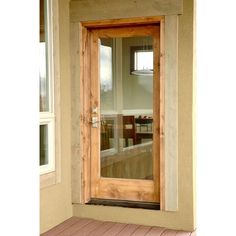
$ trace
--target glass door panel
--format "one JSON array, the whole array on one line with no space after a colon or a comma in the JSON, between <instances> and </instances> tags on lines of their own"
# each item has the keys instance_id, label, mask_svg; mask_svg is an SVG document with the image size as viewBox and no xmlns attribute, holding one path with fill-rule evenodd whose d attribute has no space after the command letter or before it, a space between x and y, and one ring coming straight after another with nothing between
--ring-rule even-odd
<instances>
[{"instance_id":1,"label":"glass door panel","mask_svg":"<svg viewBox=\"0 0 236 236\"><path fill-rule=\"evenodd\" d=\"M153 60L153 37L149 36L139 36L141 37L99 38L99 59L100 103L100 173L101 177L110 178L132 179L149 180L153 180Z\"/></svg>"}]
</instances>

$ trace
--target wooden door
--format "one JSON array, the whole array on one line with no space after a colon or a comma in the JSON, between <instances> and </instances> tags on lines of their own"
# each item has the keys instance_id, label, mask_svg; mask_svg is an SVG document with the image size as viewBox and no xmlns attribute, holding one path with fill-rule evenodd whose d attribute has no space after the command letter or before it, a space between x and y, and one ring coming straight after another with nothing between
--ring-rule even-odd
<instances>
[{"instance_id":1,"label":"wooden door","mask_svg":"<svg viewBox=\"0 0 236 236\"><path fill-rule=\"evenodd\" d=\"M156 203L160 202L160 158L162 150L161 139L161 129L162 111L160 70L160 29L159 25L144 25L144 26L89 29L87 39L89 51L87 50L90 64L86 65L88 78L90 85L85 93L89 94L88 99L90 114L90 128L89 132L90 138L90 153L91 163L90 177L90 199L101 199Z\"/></svg>"}]
</instances>

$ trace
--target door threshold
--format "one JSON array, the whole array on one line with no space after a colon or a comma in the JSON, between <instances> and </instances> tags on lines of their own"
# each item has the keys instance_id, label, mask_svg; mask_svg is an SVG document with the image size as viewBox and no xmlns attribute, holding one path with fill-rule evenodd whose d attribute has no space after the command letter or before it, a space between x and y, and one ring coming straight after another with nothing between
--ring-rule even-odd
<instances>
[{"instance_id":1,"label":"door threshold","mask_svg":"<svg viewBox=\"0 0 236 236\"><path fill-rule=\"evenodd\" d=\"M87 203L85 204L90 205L95 205L112 206L122 207L133 208L139 208L153 210L160 210L160 203L152 202L145 202L133 201L121 200L107 199L103 199L93 198Z\"/></svg>"}]
</instances>

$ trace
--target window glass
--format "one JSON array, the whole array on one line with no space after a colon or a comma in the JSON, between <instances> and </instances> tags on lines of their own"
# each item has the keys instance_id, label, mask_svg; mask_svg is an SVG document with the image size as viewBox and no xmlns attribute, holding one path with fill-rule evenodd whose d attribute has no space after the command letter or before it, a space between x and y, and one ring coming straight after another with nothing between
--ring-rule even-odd
<instances>
[{"instance_id":1,"label":"window glass","mask_svg":"<svg viewBox=\"0 0 236 236\"><path fill-rule=\"evenodd\" d=\"M135 56L134 61L138 69L153 69L152 37L141 36L139 37L109 38L101 38L99 46L100 50L99 56L100 66L99 74L100 84L100 105L101 109L100 116L100 158L101 176L107 178L140 179L148 180L153 179L153 113L153 77L151 74L148 78L145 76L141 76L136 79L130 73L130 52L129 48L133 47L135 50L133 55ZM149 50L143 50L143 42L148 40Z\"/></svg>"},{"instance_id":2,"label":"window glass","mask_svg":"<svg viewBox=\"0 0 236 236\"><path fill-rule=\"evenodd\" d=\"M136 51L135 54L135 58L134 56L135 62L135 70L153 70L153 51L148 51L142 50L144 51Z\"/></svg>"},{"instance_id":3,"label":"window glass","mask_svg":"<svg viewBox=\"0 0 236 236\"><path fill-rule=\"evenodd\" d=\"M40 20L39 43L39 79L40 101L40 127L39 131L40 141L40 154L39 158L40 168L40 173L44 174L49 172L55 170L55 136L54 138L55 132L54 133L55 124L55 117L53 105L53 86L54 82L53 71L53 50L52 45L54 44L50 41L54 38L52 38L52 23L51 19L52 7L50 0L40 0Z\"/></svg>"},{"instance_id":4,"label":"window glass","mask_svg":"<svg viewBox=\"0 0 236 236\"><path fill-rule=\"evenodd\" d=\"M40 166L49 164L48 155L48 125L40 125Z\"/></svg>"},{"instance_id":5,"label":"window glass","mask_svg":"<svg viewBox=\"0 0 236 236\"><path fill-rule=\"evenodd\" d=\"M114 110L114 86L113 65L113 53L112 46L113 48L113 43L112 39L101 39L100 54L100 59L101 57L100 64L100 85L101 99L102 101L101 106L101 110Z\"/></svg>"},{"instance_id":6,"label":"window glass","mask_svg":"<svg viewBox=\"0 0 236 236\"><path fill-rule=\"evenodd\" d=\"M40 111L43 112L49 111L49 84L47 62L47 34L47 7L47 1L41 0L40 1L40 30L39 57L39 68L40 88Z\"/></svg>"}]
</instances>

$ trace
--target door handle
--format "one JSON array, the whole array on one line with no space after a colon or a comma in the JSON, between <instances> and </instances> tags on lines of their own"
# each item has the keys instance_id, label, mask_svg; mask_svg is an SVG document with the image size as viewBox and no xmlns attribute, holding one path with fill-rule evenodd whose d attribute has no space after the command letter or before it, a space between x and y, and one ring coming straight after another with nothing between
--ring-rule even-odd
<instances>
[{"instance_id":1,"label":"door handle","mask_svg":"<svg viewBox=\"0 0 236 236\"><path fill-rule=\"evenodd\" d=\"M97 116L93 116L90 122L91 123L93 128L98 128L98 123L101 121L99 121Z\"/></svg>"}]
</instances>

